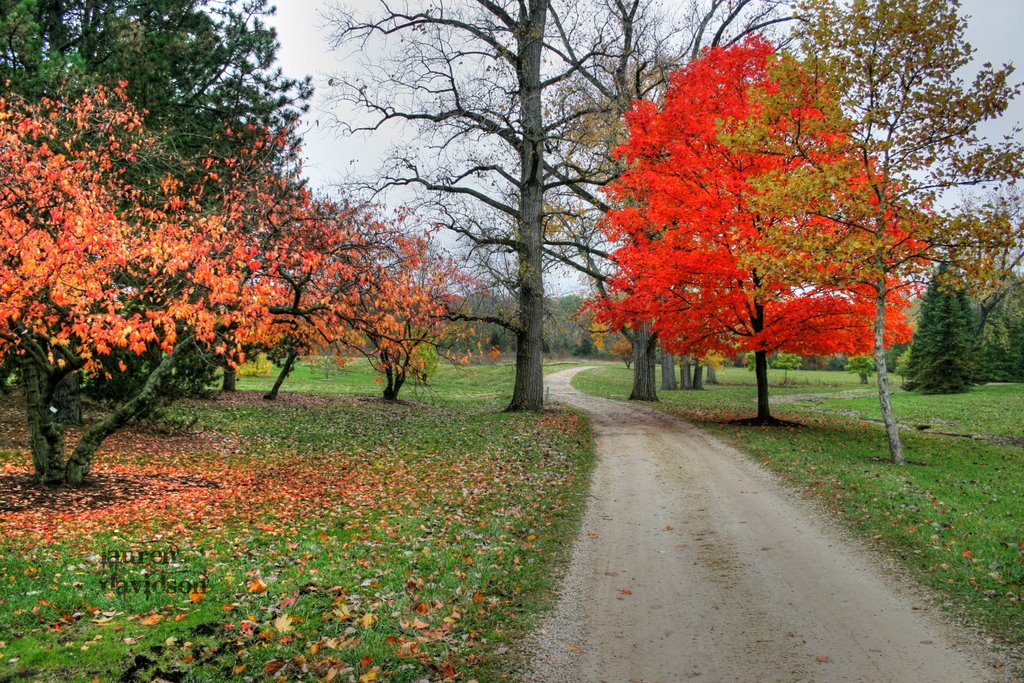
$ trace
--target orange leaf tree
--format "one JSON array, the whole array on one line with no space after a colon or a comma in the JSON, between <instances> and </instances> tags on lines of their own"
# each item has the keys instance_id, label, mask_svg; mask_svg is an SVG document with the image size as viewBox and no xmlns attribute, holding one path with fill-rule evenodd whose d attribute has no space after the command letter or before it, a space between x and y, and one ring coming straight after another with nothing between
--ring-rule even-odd
<instances>
[{"instance_id":1,"label":"orange leaf tree","mask_svg":"<svg viewBox=\"0 0 1024 683\"><path fill-rule=\"evenodd\" d=\"M358 350L385 380L383 396L386 400L397 400L402 387L409 378L422 383L427 381L440 352L444 353L463 331L451 320L460 313L463 299L457 294L457 285L466 283L465 276L451 259L436 250L429 238L401 235L394 238L390 250L378 252L375 265L380 274L366 283L351 312L350 325L361 334L361 343L350 347Z\"/></svg>"},{"instance_id":2,"label":"orange leaf tree","mask_svg":"<svg viewBox=\"0 0 1024 683\"><path fill-rule=\"evenodd\" d=\"M45 484L82 484L101 441L155 401L160 384L184 355L203 346L225 355L231 352L220 333L263 320L264 287L247 279L254 255L237 237L238 219L228 211L206 212L197 201L203 192L193 189L186 197L172 180L127 182L129 171L144 140L141 119L119 92L100 89L74 101L45 99L36 104L0 98L0 356L18 356L25 388L31 452L36 473ZM51 405L57 384L72 371L101 369L101 358L120 348L141 354L154 343L165 353L139 390L83 434L69 456L65 455L63 428L53 420Z\"/></svg>"},{"instance_id":3,"label":"orange leaf tree","mask_svg":"<svg viewBox=\"0 0 1024 683\"><path fill-rule=\"evenodd\" d=\"M756 179L789 163L784 156L735 150L722 140L731 122L753 115L752 91L778 88L768 73L773 49L765 40L754 38L732 47L712 49L673 75L663 105L639 102L627 116L630 138L619 150L630 167L609 192L624 208L610 212L606 220L609 237L624 244L613 256L620 269L612 287L623 296L605 307L603 318L618 323L650 318L667 351L687 353L754 351L758 393L757 423L771 423L767 386L767 354L777 351L811 354L861 353L870 348L872 301L857 290L832 287L804 276L814 254L804 238L822 228L807 217L781 217L755 209ZM893 317L891 327L896 336L904 333Z\"/></svg>"},{"instance_id":4,"label":"orange leaf tree","mask_svg":"<svg viewBox=\"0 0 1024 683\"><path fill-rule=\"evenodd\" d=\"M325 198L313 198L299 185L282 194L271 210L266 211L247 236L263 259L255 276L271 289L271 297L268 302L269 326L251 328L244 344L275 350L283 357L283 366L274 385L264 397L273 401L298 356L320 348L357 343L360 337L352 322L367 286L383 276L377 265L378 255L391 250L398 233L386 227L371 211Z\"/></svg>"}]
</instances>

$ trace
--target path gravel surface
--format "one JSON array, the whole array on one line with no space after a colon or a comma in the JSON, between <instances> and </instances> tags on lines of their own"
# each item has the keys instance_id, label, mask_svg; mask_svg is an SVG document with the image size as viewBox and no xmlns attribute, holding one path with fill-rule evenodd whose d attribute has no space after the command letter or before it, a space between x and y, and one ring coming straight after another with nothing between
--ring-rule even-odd
<instances>
[{"instance_id":1,"label":"path gravel surface","mask_svg":"<svg viewBox=\"0 0 1024 683\"><path fill-rule=\"evenodd\" d=\"M585 395L569 386L577 367L547 377L553 399L585 410L591 417L599 455L588 506L556 610L529 646L536 652L526 681L553 683L668 683L678 681L1009 681L965 633L944 621L925 597L893 578L876 556L834 529L815 506L801 499L758 464L695 427L649 408Z\"/></svg>"}]
</instances>

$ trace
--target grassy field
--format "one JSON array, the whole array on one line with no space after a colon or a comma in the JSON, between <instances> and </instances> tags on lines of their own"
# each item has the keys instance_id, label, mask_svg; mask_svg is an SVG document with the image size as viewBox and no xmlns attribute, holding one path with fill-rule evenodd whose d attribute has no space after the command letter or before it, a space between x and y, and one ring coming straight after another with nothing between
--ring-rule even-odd
<instances>
[{"instance_id":1,"label":"grassy field","mask_svg":"<svg viewBox=\"0 0 1024 683\"><path fill-rule=\"evenodd\" d=\"M269 387L270 378L241 378L237 395L180 403L174 410L174 422L194 424L186 432L137 427L111 440L98 458L95 486L82 492L39 493L25 482L28 457L16 439L24 439L16 396L0 400L0 482L4 482L0 576L0 680L107 681L336 680L340 681L503 680L518 670L516 647L550 597L558 562L582 510L592 455L587 421L561 409L538 415L503 414L512 371L507 365L441 370L435 389L404 393L407 402L392 404L360 396L380 392L371 372L360 362L323 380L320 367L300 367L277 404L263 401L254 390Z\"/></svg>"},{"instance_id":2,"label":"grassy field","mask_svg":"<svg viewBox=\"0 0 1024 683\"><path fill-rule=\"evenodd\" d=\"M428 385L424 386L409 382L401 390L400 399L440 405L462 405L482 401L507 402L511 396L512 364L504 362L462 365L441 362ZM379 396L383 389L378 376L364 360L355 358L340 367L333 359L313 357L300 360L283 385L281 391L318 394L328 396L346 395L355 396ZM266 376L238 377L238 389L265 392L270 389L276 377L276 369ZM544 366L546 374L582 364L574 361L548 361Z\"/></svg>"},{"instance_id":3,"label":"grassy field","mask_svg":"<svg viewBox=\"0 0 1024 683\"><path fill-rule=\"evenodd\" d=\"M727 421L753 415L755 402L752 374L740 369L727 369L719 375L724 384L701 391L660 392L659 408L695 422L747 452L829 506L859 534L899 558L916 576L948 597L948 605L979 622L1010 643L1024 643L1024 449L1004 442L1024 436L1024 385L994 385L975 388L968 395L922 396L899 391L894 396L897 418L912 424L903 434L910 465L900 468L888 464L884 435L878 422L877 398L837 398L863 392L854 374L790 372L790 386L775 387L782 375L773 371L771 394L785 401L773 407L774 415L803 424L798 428L739 427ZM624 368L608 366L578 374L573 384L584 391L616 398L628 397L632 375ZM929 433L935 430L1001 437L990 441Z\"/></svg>"}]
</instances>

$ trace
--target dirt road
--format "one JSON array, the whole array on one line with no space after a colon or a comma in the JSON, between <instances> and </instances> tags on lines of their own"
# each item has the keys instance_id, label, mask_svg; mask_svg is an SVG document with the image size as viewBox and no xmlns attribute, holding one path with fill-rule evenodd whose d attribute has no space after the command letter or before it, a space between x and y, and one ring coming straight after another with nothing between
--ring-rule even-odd
<instances>
[{"instance_id":1,"label":"dirt road","mask_svg":"<svg viewBox=\"0 0 1024 683\"><path fill-rule=\"evenodd\" d=\"M676 681L1000 681L994 670L972 657L952 629L938 620L928 604L885 578L879 562L821 521L819 514L755 463L700 430L650 409L584 395L569 387L574 368L547 377L553 398L583 409L591 415L599 453L589 505L556 612L537 637L537 655L527 680L554 683L668 683Z\"/></svg>"}]
</instances>

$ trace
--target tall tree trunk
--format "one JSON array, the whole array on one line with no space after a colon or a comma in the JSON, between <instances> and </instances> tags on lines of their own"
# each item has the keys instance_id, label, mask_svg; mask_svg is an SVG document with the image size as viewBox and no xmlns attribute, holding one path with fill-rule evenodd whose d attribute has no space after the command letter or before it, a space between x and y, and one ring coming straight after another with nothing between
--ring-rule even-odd
<instances>
[{"instance_id":1,"label":"tall tree trunk","mask_svg":"<svg viewBox=\"0 0 1024 683\"><path fill-rule=\"evenodd\" d=\"M58 485L64 482L64 431L55 421L55 411L51 411L51 401L53 390L46 372L27 355L22 361L22 377L25 388L27 423L30 441L30 446L35 474L44 485Z\"/></svg>"},{"instance_id":2,"label":"tall tree trunk","mask_svg":"<svg viewBox=\"0 0 1024 683\"><path fill-rule=\"evenodd\" d=\"M299 354L294 349L289 351L283 366L276 379L274 384L269 392L263 396L264 399L273 401L277 398L281 387L286 378L290 373Z\"/></svg>"},{"instance_id":3,"label":"tall tree trunk","mask_svg":"<svg viewBox=\"0 0 1024 683\"><path fill-rule=\"evenodd\" d=\"M768 370L767 352L763 350L759 350L755 352L755 372L757 391L757 420L766 422L771 420L769 397Z\"/></svg>"},{"instance_id":4,"label":"tall tree trunk","mask_svg":"<svg viewBox=\"0 0 1024 683\"><path fill-rule=\"evenodd\" d=\"M768 370L767 351L763 350L755 350L755 372L757 388L757 420L767 422L771 420L769 400ZM753 330L756 336L764 330L765 315L763 303L756 299L754 306L755 311L751 321ZM760 280L755 271L753 276L755 283L760 284Z\"/></svg>"},{"instance_id":5,"label":"tall tree trunk","mask_svg":"<svg viewBox=\"0 0 1024 683\"><path fill-rule=\"evenodd\" d=\"M689 355L682 357L681 364L681 369L680 376L682 389L689 390L693 389L691 363L691 359Z\"/></svg>"},{"instance_id":6,"label":"tall tree trunk","mask_svg":"<svg viewBox=\"0 0 1024 683\"><path fill-rule=\"evenodd\" d=\"M651 332L651 322L642 322L632 335L633 351L633 386L629 400L652 401L658 401L655 378L656 362L657 334Z\"/></svg>"},{"instance_id":7,"label":"tall tree trunk","mask_svg":"<svg viewBox=\"0 0 1024 683\"><path fill-rule=\"evenodd\" d=\"M905 465L906 461L899 432L899 428L894 416L891 401L885 355L884 338L886 307L886 283L884 278L880 278L876 283L876 311L874 325L874 352L876 375L880 406L887 437L891 460L894 464Z\"/></svg>"},{"instance_id":8,"label":"tall tree trunk","mask_svg":"<svg viewBox=\"0 0 1024 683\"><path fill-rule=\"evenodd\" d=\"M224 366L223 373L222 391L229 392L236 392L237 374L235 369L227 365Z\"/></svg>"},{"instance_id":9,"label":"tall tree trunk","mask_svg":"<svg viewBox=\"0 0 1024 683\"><path fill-rule=\"evenodd\" d=\"M675 359L673 355L663 352L661 359L661 388L664 390L676 390L677 386L675 372Z\"/></svg>"},{"instance_id":10,"label":"tall tree trunk","mask_svg":"<svg viewBox=\"0 0 1024 683\"><path fill-rule=\"evenodd\" d=\"M519 317L517 328L516 372L510 411L543 411L543 310L544 288L543 278L544 150L546 135L544 128L541 77L543 44L549 0L529 0L530 13L521 26L523 33L517 37L519 103L524 137L520 141L519 231L517 243L518 261Z\"/></svg>"},{"instance_id":11,"label":"tall tree trunk","mask_svg":"<svg viewBox=\"0 0 1024 683\"><path fill-rule=\"evenodd\" d=\"M166 355L158 366L149 376L140 392L124 403L105 418L88 429L82 436L68 460L64 475L65 482L74 486L80 486L90 471L95 452L106 438L119 429L136 416L152 407L160 399L159 389L161 383L195 341L190 338L179 341L171 353Z\"/></svg>"},{"instance_id":12,"label":"tall tree trunk","mask_svg":"<svg viewBox=\"0 0 1024 683\"><path fill-rule=\"evenodd\" d=\"M56 422L63 425L80 425L82 420L81 395L78 372L69 372L57 383L54 394L53 404L57 411L55 415Z\"/></svg>"},{"instance_id":13,"label":"tall tree trunk","mask_svg":"<svg viewBox=\"0 0 1024 683\"><path fill-rule=\"evenodd\" d=\"M716 371L713 365L708 364L706 367L706 384L716 385L718 384Z\"/></svg>"},{"instance_id":14,"label":"tall tree trunk","mask_svg":"<svg viewBox=\"0 0 1024 683\"><path fill-rule=\"evenodd\" d=\"M695 358L694 363L691 388L694 390L703 390L704 386L703 377L704 366L699 359Z\"/></svg>"}]
</instances>

